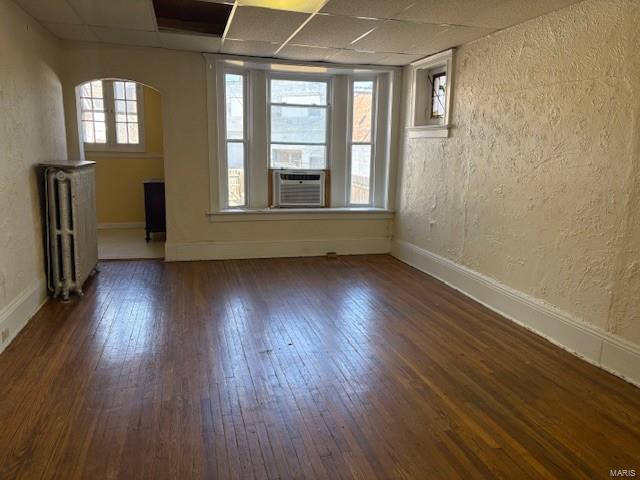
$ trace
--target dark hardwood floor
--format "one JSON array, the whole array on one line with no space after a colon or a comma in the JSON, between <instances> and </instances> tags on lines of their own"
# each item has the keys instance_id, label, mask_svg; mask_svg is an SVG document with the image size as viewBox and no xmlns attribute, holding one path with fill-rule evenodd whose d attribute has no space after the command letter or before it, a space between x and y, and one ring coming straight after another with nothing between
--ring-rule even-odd
<instances>
[{"instance_id":1,"label":"dark hardwood floor","mask_svg":"<svg viewBox=\"0 0 640 480\"><path fill-rule=\"evenodd\" d=\"M423 274L387 256L254 260L163 264L159 261L109 262L87 288L85 298L66 304L50 301L0 357L0 478L173 479L381 478L449 479L608 478L610 468L634 468L640 477L640 390L578 359Z\"/></svg>"}]
</instances>

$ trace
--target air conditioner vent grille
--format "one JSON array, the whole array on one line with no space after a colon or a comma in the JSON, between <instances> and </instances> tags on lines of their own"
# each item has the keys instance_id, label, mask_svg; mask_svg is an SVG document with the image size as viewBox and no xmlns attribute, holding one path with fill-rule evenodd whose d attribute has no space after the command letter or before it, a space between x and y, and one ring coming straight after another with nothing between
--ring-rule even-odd
<instances>
[{"instance_id":1,"label":"air conditioner vent grille","mask_svg":"<svg viewBox=\"0 0 640 480\"><path fill-rule=\"evenodd\" d=\"M274 206L285 207L323 207L325 202L324 198L325 192L325 171L304 171L278 170L273 173Z\"/></svg>"}]
</instances>

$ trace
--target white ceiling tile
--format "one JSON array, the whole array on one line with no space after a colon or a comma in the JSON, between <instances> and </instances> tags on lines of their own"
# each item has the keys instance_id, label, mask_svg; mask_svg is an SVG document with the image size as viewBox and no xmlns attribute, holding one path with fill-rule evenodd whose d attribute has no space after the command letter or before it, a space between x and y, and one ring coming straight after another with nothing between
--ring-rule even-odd
<instances>
[{"instance_id":1,"label":"white ceiling tile","mask_svg":"<svg viewBox=\"0 0 640 480\"><path fill-rule=\"evenodd\" d=\"M155 18L150 0L68 0L71 5L88 25L95 26L112 27L121 29L155 31L156 29Z\"/></svg>"},{"instance_id":2,"label":"white ceiling tile","mask_svg":"<svg viewBox=\"0 0 640 480\"><path fill-rule=\"evenodd\" d=\"M74 41L86 41L93 42L98 41L97 36L92 32L88 26L84 25L79 25L56 23L43 23L43 26L56 36L59 38Z\"/></svg>"},{"instance_id":3,"label":"white ceiling tile","mask_svg":"<svg viewBox=\"0 0 640 480\"><path fill-rule=\"evenodd\" d=\"M351 42L375 27L379 26L382 22L375 20L369 20L353 18L343 16L325 15L315 15L293 38L291 41L297 44L338 48L344 48L349 46Z\"/></svg>"},{"instance_id":4,"label":"white ceiling tile","mask_svg":"<svg viewBox=\"0 0 640 480\"><path fill-rule=\"evenodd\" d=\"M376 63L380 65L395 66L402 66L407 65L424 57L426 55L420 54L410 54L390 53L392 54L387 54Z\"/></svg>"},{"instance_id":5,"label":"white ceiling tile","mask_svg":"<svg viewBox=\"0 0 640 480\"><path fill-rule=\"evenodd\" d=\"M321 10L321 12L354 17L362 17L388 19L401 12L412 4L414 0L330 0Z\"/></svg>"},{"instance_id":6,"label":"white ceiling tile","mask_svg":"<svg viewBox=\"0 0 640 480\"><path fill-rule=\"evenodd\" d=\"M581 0L538 0L534 1L526 0L416 0L413 6L394 16L394 18L403 20L420 22L439 23L484 27L503 28L520 23L527 20L580 1Z\"/></svg>"},{"instance_id":7,"label":"white ceiling tile","mask_svg":"<svg viewBox=\"0 0 640 480\"><path fill-rule=\"evenodd\" d=\"M184 50L202 52L215 53L219 51L221 46L221 38L213 36L190 34L167 32L159 32L158 34L160 46L167 49Z\"/></svg>"},{"instance_id":8,"label":"white ceiling tile","mask_svg":"<svg viewBox=\"0 0 640 480\"><path fill-rule=\"evenodd\" d=\"M54 23L81 24L84 22L69 5L66 0L49 0L45 1L39 0L15 0L21 7L36 19L44 23Z\"/></svg>"},{"instance_id":9,"label":"white ceiling tile","mask_svg":"<svg viewBox=\"0 0 640 480\"><path fill-rule=\"evenodd\" d=\"M331 62L337 63L360 64L377 64L381 59L385 57L385 54L351 50L340 50L335 54L330 56L327 60Z\"/></svg>"},{"instance_id":10,"label":"white ceiling tile","mask_svg":"<svg viewBox=\"0 0 640 480\"><path fill-rule=\"evenodd\" d=\"M339 52L337 49L317 47L302 45L288 44L276 55L279 58L302 61L327 61L329 57L333 56Z\"/></svg>"},{"instance_id":11,"label":"white ceiling tile","mask_svg":"<svg viewBox=\"0 0 640 480\"><path fill-rule=\"evenodd\" d=\"M229 28L227 32L227 38L265 42L284 42L310 15L296 12L283 11L252 7L237 7Z\"/></svg>"},{"instance_id":12,"label":"white ceiling tile","mask_svg":"<svg viewBox=\"0 0 640 480\"><path fill-rule=\"evenodd\" d=\"M157 32L151 32L136 30L128 30L99 27L89 27L92 33L96 35L100 42L138 46L145 46L158 47L160 46Z\"/></svg>"},{"instance_id":13,"label":"white ceiling tile","mask_svg":"<svg viewBox=\"0 0 640 480\"><path fill-rule=\"evenodd\" d=\"M221 51L223 53L238 55L242 55L264 57L272 57L280 45L276 43L253 41L242 41L230 39L225 39L222 46Z\"/></svg>"},{"instance_id":14,"label":"white ceiling tile","mask_svg":"<svg viewBox=\"0 0 640 480\"><path fill-rule=\"evenodd\" d=\"M438 34L446 30L446 28L438 25L426 24L419 24L390 20L385 22L368 35L353 44L353 48L362 51L369 51L395 53L418 54L431 51L429 45Z\"/></svg>"},{"instance_id":15,"label":"white ceiling tile","mask_svg":"<svg viewBox=\"0 0 640 480\"><path fill-rule=\"evenodd\" d=\"M493 28L467 27L465 26L450 26L444 31L436 35L429 43L429 51L424 51L428 54L435 53L454 47L458 46L488 35L497 30Z\"/></svg>"}]
</instances>

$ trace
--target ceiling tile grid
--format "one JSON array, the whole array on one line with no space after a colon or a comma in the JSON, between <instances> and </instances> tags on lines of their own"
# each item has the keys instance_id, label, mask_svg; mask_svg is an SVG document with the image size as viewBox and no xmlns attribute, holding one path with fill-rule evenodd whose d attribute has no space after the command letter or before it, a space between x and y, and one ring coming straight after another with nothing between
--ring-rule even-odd
<instances>
[{"instance_id":1,"label":"ceiling tile grid","mask_svg":"<svg viewBox=\"0 0 640 480\"><path fill-rule=\"evenodd\" d=\"M224 11L231 12L222 37L176 29L158 28L152 0L15 0L29 13L59 38L75 41L98 42L181 50L286 59L300 61L402 66L428 55L472 41L496 31L576 3L581 0L274 0L199 0L203 2L231 5ZM176 3L178 9L187 4Z\"/></svg>"}]
</instances>

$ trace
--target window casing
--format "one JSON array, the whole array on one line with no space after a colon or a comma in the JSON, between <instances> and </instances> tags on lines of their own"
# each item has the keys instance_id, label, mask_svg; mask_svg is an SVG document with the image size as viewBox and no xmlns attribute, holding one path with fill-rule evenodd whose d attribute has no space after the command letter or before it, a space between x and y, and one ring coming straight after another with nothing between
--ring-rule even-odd
<instances>
[{"instance_id":1,"label":"window casing","mask_svg":"<svg viewBox=\"0 0 640 480\"><path fill-rule=\"evenodd\" d=\"M277 169L327 169L328 138L331 114L330 109L330 82L325 79L309 79L297 77L270 76L268 80L269 94L269 103L268 108L270 168Z\"/></svg>"},{"instance_id":2,"label":"window casing","mask_svg":"<svg viewBox=\"0 0 640 480\"><path fill-rule=\"evenodd\" d=\"M82 132L84 148L88 151L122 151L141 152L145 150L144 135L144 115L143 90L141 86L135 82L116 80L94 80L81 85L77 89L78 114Z\"/></svg>"},{"instance_id":3,"label":"window casing","mask_svg":"<svg viewBox=\"0 0 640 480\"><path fill-rule=\"evenodd\" d=\"M210 151L210 164L212 168L211 187L212 197L211 212L240 209L250 211L268 209L271 203L270 193L272 178L268 172L274 168L319 169L328 171L330 180L329 206L333 208L354 207L388 208L390 200L389 183L390 150L392 146L390 118L400 94L392 88L400 72L393 68L348 68L337 66L320 73L310 73L302 68L298 72L293 68L281 72L270 62L240 57L232 59L222 56L206 55L210 61L208 71L209 107L209 130L211 135L218 137L217 147ZM234 140L227 136L226 125L227 96L225 89L225 78L228 73L244 74L244 165L246 196L244 202L236 202L230 194L229 173L227 166L228 144ZM370 91L371 117L366 138L358 137L359 130L353 128L352 87L368 86ZM365 194L357 197L351 192L357 179ZM362 152L366 150L364 174L356 178L363 170L362 164L355 165ZM302 88L281 88L288 85Z\"/></svg>"},{"instance_id":4,"label":"window casing","mask_svg":"<svg viewBox=\"0 0 640 480\"><path fill-rule=\"evenodd\" d=\"M246 75L242 72L229 71L224 74L224 91L225 107L224 111L225 151L225 162L227 207L243 207L247 206L247 170L246 166L247 162L247 117L246 98L247 84Z\"/></svg>"},{"instance_id":5,"label":"window casing","mask_svg":"<svg viewBox=\"0 0 640 480\"><path fill-rule=\"evenodd\" d=\"M454 50L449 50L413 63L410 68L411 80L411 109L408 120L409 137L448 137L448 131L450 124L451 94L453 75L453 58Z\"/></svg>"},{"instance_id":6,"label":"window casing","mask_svg":"<svg viewBox=\"0 0 640 480\"><path fill-rule=\"evenodd\" d=\"M355 79L350 82L350 139L348 153L348 182L349 186L348 195L348 201L349 205L367 206L371 204L373 187L376 110L375 102L376 94L376 83L374 79Z\"/></svg>"}]
</instances>

